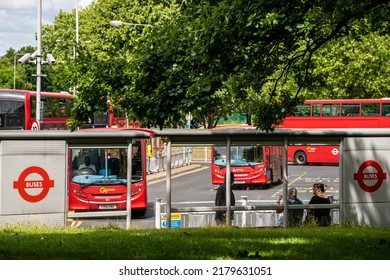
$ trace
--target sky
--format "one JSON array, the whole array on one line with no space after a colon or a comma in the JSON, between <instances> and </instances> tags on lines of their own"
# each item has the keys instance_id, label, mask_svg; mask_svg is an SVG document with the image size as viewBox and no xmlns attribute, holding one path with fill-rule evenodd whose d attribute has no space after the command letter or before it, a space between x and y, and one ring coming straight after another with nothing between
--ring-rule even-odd
<instances>
[{"instance_id":1,"label":"sky","mask_svg":"<svg viewBox=\"0 0 390 280\"><path fill-rule=\"evenodd\" d=\"M35 36L38 26L38 14L39 0L0 0L0 57L5 55L7 51L10 48L17 50L24 46L37 46L37 42ZM71 13L74 8L75 10L77 1L78 1L79 10L83 7L87 6L92 0L42 0L42 25L51 23L60 10Z\"/></svg>"}]
</instances>

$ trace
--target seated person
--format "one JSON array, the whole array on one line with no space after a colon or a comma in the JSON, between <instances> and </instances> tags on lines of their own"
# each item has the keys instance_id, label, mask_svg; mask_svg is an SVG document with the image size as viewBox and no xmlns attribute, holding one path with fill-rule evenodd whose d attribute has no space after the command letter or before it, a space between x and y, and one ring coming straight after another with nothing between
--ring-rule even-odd
<instances>
[{"instance_id":1,"label":"seated person","mask_svg":"<svg viewBox=\"0 0 390 280\"><path fill-rule=\"evenodd\" d=\"M298 226L302 223L304 210L302 209L290 209L289 211L288 209L287 220L287 225L290 226ZM297 196L297 189L295 188L290 188L288 191L288 197L287 204L290 205L302 205L303 203ZM281 195L277 201L277 204L281 204L280 203L283 198ZM280 222L282 226L284 216L281 216ZM283 213L282 209L276 213Z\"/></svg>"},{"instance_id":2,"label":"seated person","mask_svg":"<svg viewBox=\"0 0 390 280\"><path fill-rule=\"evenodd\" d=\"M308 214L306 218L308 223L309 221L313 220L320 226L329 226L331 223L331 209L329 208L325 208L327 209L308 209ZM325 193L327 187L325 184L321 183L315 183L313 186L313 196L310 201L309 204L331 204L331 200L330 199Z\"/></svg>"},{"instance_id":3,"label":"seated person","mask_svg":"<svg viewBox=\"0 0 390 280\"><path fill-rule=\"evenodd\" d=\"M94 171L95 172L96 172L96 168L94 164L92 163L91 162L90 158L88 155L84 157L84 163L79 166L79 170L81 169L88 168Z\"/></svg>"}]
</instances>

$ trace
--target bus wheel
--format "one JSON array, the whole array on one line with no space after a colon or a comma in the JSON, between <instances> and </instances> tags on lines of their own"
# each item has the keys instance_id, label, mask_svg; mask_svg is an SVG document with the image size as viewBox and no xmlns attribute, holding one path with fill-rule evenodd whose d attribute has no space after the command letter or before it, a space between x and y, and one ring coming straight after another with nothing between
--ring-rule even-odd
<instances>
[{"instance_id":1,"label":"bus wheel","mask_svg":"<svg viewBox=\"0 0 390 280\"><path fill-rule=\"evenodd\" d=\"M146 210L144 209L135 209L137 210L132 210L132 218L138 218L142 217L146 214Z\"/></svg>"},{"instance_id":2,"label":"bus wheel","mask_svg":"<svg viewBox=\"0 0 390 280\"><path fill-rule=\"evenodd\" d=\"M302 151L299 151L295 153L294 158L294 162L299 165L306 165L307 163L307 157L306 153Z\"/></svg>"}]
</instances>

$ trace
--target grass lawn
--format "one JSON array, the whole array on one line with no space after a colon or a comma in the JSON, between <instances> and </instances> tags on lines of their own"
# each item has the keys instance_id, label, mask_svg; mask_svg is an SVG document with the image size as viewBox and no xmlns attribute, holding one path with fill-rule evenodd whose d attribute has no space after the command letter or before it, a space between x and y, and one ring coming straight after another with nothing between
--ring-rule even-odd
<instances>
[{"instance_id":1,"label":"grass lawn","mask_svg":"<svg viewBox=\"0 0 390 280\"><path fill-rule=\"evenodd\" d=\"M249 259L274 260L390 260L390 228L341 226L321 227L308 226L297 228L198 228L176 229L154 229L146 230L132 229L128 230L112 227L108 228L74 229L24 228L20 227L0 228L0 259L17 260L156 260L241 260Z\"/></svg>"}]
</instances>

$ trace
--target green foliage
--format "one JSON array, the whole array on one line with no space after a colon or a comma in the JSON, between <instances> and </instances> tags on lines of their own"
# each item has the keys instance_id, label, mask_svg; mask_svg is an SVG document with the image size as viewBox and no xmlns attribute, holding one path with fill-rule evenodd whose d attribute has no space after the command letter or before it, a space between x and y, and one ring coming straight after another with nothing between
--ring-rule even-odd
<instances>
[{"instance_id":1,"label":"green foliage","mask_svg":"<svg viewBox=\"0 0 390 280\"><path fill-rule=\"evenodd\" d=\"M342 38L336 42L327 46L313 57L313 70L311 75L311 79L305 90L305 96L312 99L319 98L328 99L335 98L380 98L390 96L389 78L390 70L387 66L390 55L390 39L388 35L382 36L376 33L371 33L358 38Z\"/></svg>"},{"instance_id":2,"label":"green foliage","mask_svg":"<svg viewBox=\"0 0 390 280\"><path fill-rule=\"evenodd\" d=\"M390 7L389 0L325 0L321 1L263 0L259 1L237 0L204 1L200 0L181 1L155 0L99 0L79 12L79 44L75 43L75 10L71 14L60 12L53 24L44 26L43 47L44 53L52 52L57 60L56 65L45 65L44 87L49 90L76 90L78 97L73 110L73 119L69 121L73 130L95 112L105 112L109 107L106 99L125 110L129 118L140 120L146 126L167 126L185 123L185 115L189 112L206 127L214 127L221 118L237 113L254 116L254 124L261 129L270 130L306 98L366 98L389 96L388 38ZM10 87L12 79L11 53L6 60L1 60L0 84L4 87ZM154 27L128 25L113 27L109 25L109 20L121 20L128 23L149 24ZM28 80L27 71L17 82ZM59 38L63 43L56 43Z\"/></svg>"},{"instance_id":3,"label":"green foliage","mask_svg":"<svg viewBox=\"0 0 390 280\"><path fill-rule=\"evenodd\" d=\"M4 56L0 58L0 88L12 89L15 83L15 89L25 89L36 90L36 78L31 75L36 74L36 69L35 65L30 63L23 64L16 62L20 57L26 53L30 53L34 52L34 47L24 47L17 51L13 50L15 49L10 48Z\"/></svg>"}]
</instances>

